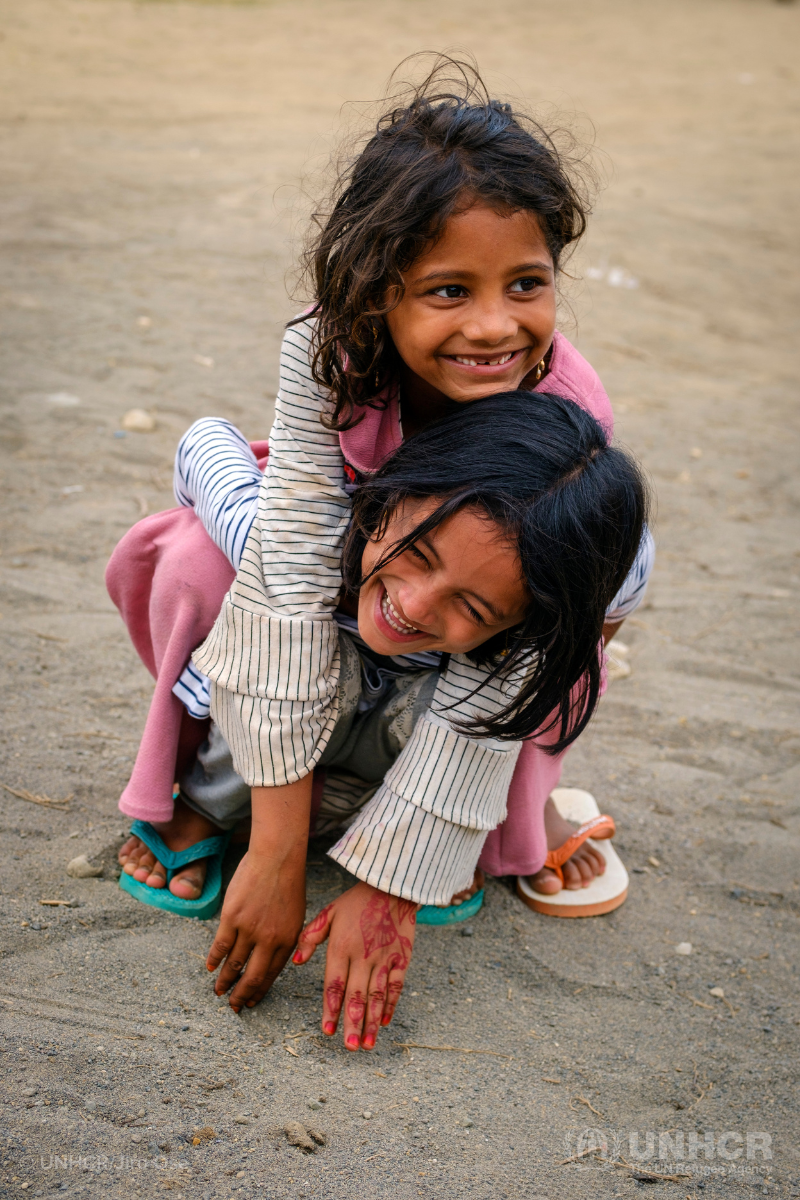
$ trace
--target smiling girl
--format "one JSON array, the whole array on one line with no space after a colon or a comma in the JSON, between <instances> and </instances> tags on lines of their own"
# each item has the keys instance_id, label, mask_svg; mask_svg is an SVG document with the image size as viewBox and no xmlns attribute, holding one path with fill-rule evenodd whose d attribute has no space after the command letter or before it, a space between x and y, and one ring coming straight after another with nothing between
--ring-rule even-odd
<instances>
[{"instance_id":1,"label":"smiling girl","mask_svg":"<svg viewBox=\"0 0 800 1200\"><path fill-rule=\"evenodd\" d=\"M610 461L611 408L596 374L555 328L557 276L565 251L585 230L586 206L547 134L485 94L465 67L460 88L438 91L436 71L407 104L389 111L342 180L308 259L316 301L287 331L281 357L281 380L264 479L242 436L225 422L199 422L181 442L175 488L239 572L213 629L175 689L198 717L209 694L213 734L184 781L173 820L154 823L160 839L132 839L120 853L125 873L154 892L168 884L162 851L187 851L167 888L191 903L204 892L206 840L253 808L250 846L228 890L209 966L224 964L215 988L238 1009L263 997L294 947L303 920L305 853L315 767L328 770L318 817L353 822L331 853L362 881L332 911L362 944L358 984L409 956L416 905L447 905L479 888L478 857L497 873L522 873L543 896L563 886L543 860L574 833L547 799L559 776L561 755L590 719L600 688L599 646L641 598L652 557L648 537L639 544L643 501L633 507L612 553L608 526L587 524L574 544L534 538L542 495L555 507L574 492L599 515L613 496L588 487L596 464ZM364 516L386 460L424 476L425 447L443 418L456 422L458 439L448 435L434 490L409 480ZM592 432L573 423L573 443L535 479L529 474L545 440L544 392L578 404ZM605 869L602 855L585 843L563 865L563 885L580 888ZM207 782L224 759L238 807L209 807ZM509 443L506 410L494 396L511 392L528 397ZM331 928L326 916L303 936L301 959ZM354 1017L345 1034L351 1046L375 1044ZM508 804L515 839L491 843ZM121 807L138 817L135 797L126 793ZM381 1012L390 1015L386 976ZM535 574L545 561L553 581Z\"/></svg>"}]
</instances>

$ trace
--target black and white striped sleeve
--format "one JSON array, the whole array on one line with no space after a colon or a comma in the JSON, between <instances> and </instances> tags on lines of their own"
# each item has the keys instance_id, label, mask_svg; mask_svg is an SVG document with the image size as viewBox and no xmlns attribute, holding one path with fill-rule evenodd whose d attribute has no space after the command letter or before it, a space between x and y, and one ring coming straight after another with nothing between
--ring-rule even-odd
<instances>
[{"instance_id":1,"label":"black and white striped sleeve","mask_svg":"<svg viewBox=\"0 0 800 1200\"><path fill-rule=\"evenodd\" d=\"M467 736L452 725L500 709L519 680L487 680L487 671L455 655L439 680L429 712L419 719L410 738L377 791L329 854L351 874L381 890L423 904L448 905L453 894L469 886L488 832L505 819L508 790L522 743Z\"/></svg>"},{"instance_id":2,"label":"black and white striped sleeve","mask_svg":"<svg viewBox=\"0 0 800 1200\"><path fill-rule=\"evenodd\" d=\"M312 770L323 752L336 721L339 662L337 628L332 616L341 586L340 557L351 505L344 488L343 460L337 436L324 428L319 420L326 402L311 378L309 363L310 328L305 324L288 330L282 347L280 383L268 463L258 494L258 509L243 550L237 576L208 639L192 656L196 665L211 680L211 712L231 749L236 770L250 786L277 786L299 780Z\"/></svg>"},{"instance_id":3,"label":"black and white striped sleeve","mask_svg":"<svg viewBox=\"0 0 800 1200\"><path fill-rule=\"evenodd\" d=\"M649 528L645 527L637 556L631 569L622 586L606 612L606 621L610 623L620 622L630 615L642 603L655 562L655 543Z\"/></svg>"}]
</instances>

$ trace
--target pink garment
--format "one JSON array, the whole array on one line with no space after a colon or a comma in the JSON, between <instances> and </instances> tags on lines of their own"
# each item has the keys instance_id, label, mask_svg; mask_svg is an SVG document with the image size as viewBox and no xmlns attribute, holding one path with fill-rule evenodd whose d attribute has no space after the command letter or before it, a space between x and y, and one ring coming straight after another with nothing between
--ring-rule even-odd
<instances>
[{"instance_id":1,"label":"pink garment","mask_svg":"<svg viewBox=\"0 0 800 1200\"><path fill-rule=\"evenodd\" d=\"M138 655L157 681L131 778L120 799L119 808L129 816L148 821L167 821L173 816L173 787L182 756L196 749L206 735L208 723L191 718L171 689L188 663L191 653L209 634L235 573L225 555L213 542L192 509L180 507L146 517L131 528L118 543L107 566L105 578L108 592L120 611ZM250 443L263 471L268 453L268 442Z\"/></svg>"},{"instance_id":2,"label":"pink garment","mask_svg":"<svg viewBox=\"0 0 800 1200\"><path fill-rule=\"evenodd\" d=\"M120 810L133 817L151 821L169 820L173 812L172 794L179 754L204 737L206 724L187 717L183 706L171 691L193 652L210 631L235 574L229 562L213 542L191 509L177 508L145 518L130 529L114 550L105 575L108 589L123 618L139 655L157 681L132 776L119 801ZM491 875L532 874L541 868L547 851L543 820L544 803L560 778L564 754L552 758L528 741L523 745L509 791L506 821L488 835L479 864ZM583 405L611 435L614 421L610 403L596 372L562 334L555 332L549 372L533 390L556 393ZM402 442L398 395L395 388L385 409L365 409L366 416L355 428L339 435L345 460L360 472L372 473ZM263 469L268 451L268 442L250 443Z\"/></svg>"},{"instance_id":3,"label":"pink garment","mask_svg":"<svg viewBox=\"0 0 800 1200\"><path fill-rule=\"evenodd\" d=\"M566 750L555 756L549 755L532 741L524 741L512 778L507 800L507 815L505 821L488 834L478 865L489 875L533 875L543 866L547 851L543 814L544 806L550 794L560 781ZM541 744L552 744L556 739L556 731L552 730L538 739ZM607 685L607 676L604 662L601 679L600 696L604 695Z\"/></svg>"},{"instance_id":4,"label":"pink garment","mask_svg":"<svg viewBox=\"0 0 800 1200\"><path fill-rule=\"evenodd\" d=\"M209 633L235 574L226 557L213 542L192 509L182 507L149 516L138 522L117 545L106 570L106 584L111 598L118 607L138 654L156 681L153 696L131 778L119 801L121 812L145 821L167 821L173 815L173 792L181 731L187 711L171 690L187 664L191 652ZM193 721L204 736L206 723Z\"/></svg>"},{"instance_id":5,"label":"pink garment","mask_svg":"<svg viewBox=\"0 0 800 1200\"><path fill-rule=\"evenodd\" d=\"M578 403L594 416L610 437L613 432L613 413L609 399L597 374L590 365L560 332L555 331L549 371L533 390L559 395ZM340 434L340 443L345 459L359 472L368 474L376 470L391 453L398 448L402 441L398 391L394 387L390 392L386 407L381 409L367 408L364 416L355 427Z\"/></svg>"}]
</instances>

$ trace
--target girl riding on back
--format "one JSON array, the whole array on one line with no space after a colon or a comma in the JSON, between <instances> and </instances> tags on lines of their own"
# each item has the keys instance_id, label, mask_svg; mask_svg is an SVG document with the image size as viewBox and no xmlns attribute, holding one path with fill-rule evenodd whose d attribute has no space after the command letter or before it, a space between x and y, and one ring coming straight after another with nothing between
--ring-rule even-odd
<instances>
[{"instance_id":1,"label":"girl riding on back","mask_svg":"<svg viewBox=\"0 0 800 1200\"><path fill-rule=\"evenodd\" d=\"M234 983L233 1007L257 1001L283 966L302 923L302 885L312 774L342 731L347 663L365 679L341 632L354 618L342 590L341 553L351 518L351 495L360 482L365 487L394 450L408 466L433 422L472 413L470 402L512 391L557 393L593 415L597 462L610 452L611 410L597 376L555 327L557 274L565 252L585 228L586 209L548 135L480 92L476 80L458 90L435 91L436 73L408 103L387 113L343 180L310 258L316 302L286 333L270 456L262 483L253 457L221 448L226 438L202 423L185 440L179 492L239 571L210 637L176 687L201 716L203 688L210 687L213 724L242 786L252 792L253 834L228 893L209 965L226 960L216 987L220 994ZM560 756L593 711L599 685L597 646L640 600L652 557L647 536L640 542L642 506L628 531L635 540L615 557L587 534L561 571L600 563L604 613L581 611L574 598L541 608L527 542L499 500L459 501L443 521L442 501L453 497L440 479L431 512L388 499L362 550L363 593L374 591L373 624L385 641L378 653L387 659L445 655L416 665L434 676L403 711L407 736L382 783L361 805L337 856L374 894L361 911L394 928L409 920L399 901L443 905L475 888L477 857L496 873L522 873L544 896L562 885L543 860L574 832L546 801L560 772ZM422 618L398 597L369 558L369 546L406 547L386 565L426 555L420 526L430 520L428 569L434 570L446 530L459 563L479 547L483 581L503 593L470 600L462 580L447 579L474 631L453 640L439 628L439 607L428 605ZM179 817L156 824L167 848L184 848L225 827L187 793ZM125 870L155 891L167 881L155 854L134 841L121 854ZM562 867L566 887L587 883L603 869L602 855L584 845ZM479 492L495 426L469 426L471 483ZM168 890L191 901L204 890L201 860L177 871ZM558 497L591 476L581 455L550 486ZM580 670L559 677L559 696L543 687L541 671L563 655ZM532 403L523 416L533 448L542 410ZM521 632L534 609L542 622L535 648ZM514 839L497 836L507 800ZM137 817L137 796L125 793L121 807ZM358 575L346 553L346 582L355 589ZM364 934L364 961L382 948ZM454 754L466 772L446 775ZM376 651L362 627L361 597L357 632Z\"/></svg>"}]
</instances>

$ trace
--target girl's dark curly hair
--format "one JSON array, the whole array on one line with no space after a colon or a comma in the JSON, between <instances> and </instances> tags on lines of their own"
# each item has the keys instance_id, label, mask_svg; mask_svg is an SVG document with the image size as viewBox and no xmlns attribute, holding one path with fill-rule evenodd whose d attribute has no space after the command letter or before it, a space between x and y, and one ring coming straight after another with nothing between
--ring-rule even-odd
<instances>
[{"instance_id":1,"label":"girl's dark curly hair","mask_svg":"<svg viewBox=\"0 0 800 1200\"><path fill-rule=\"evenodd\" d=\"M316 317L312 340L312 368L315 381L330 393L333 405L324 422L333 430L346 430L362 419L358 409L383 406L381 394L396 374L397 355L383 317L403 299L403 272L437 239L449 217L475 200L509 212L526 211L535 214L557 269L566 249L584 233L588 212L587 189L579 178L576 159L558 148L552 135L506 103L491 99L474 64L439 55L427 78L401 103L384 112L367 144L338 176L328 213L313 216L317 231L305 256L305 270L315 303L298 321Z\"/></svg>"},{"instance_id":2,"label":"girl's dark curly hair","mask_svg":"<svg viewBox=\"0 0 800 1200\"><path fill-rule=\"evenodd\" d=\"M375 571L406 550L413 542L465 507L484 513L498 525L518 554L529 600L523 623L489 639L468 655L474 662L492 667L490 678L511 675L523 684L503 711L469 726L469 732L512 741L555 730L557 739L542 748L555 755L572 743L589 722L599 697L601 670L599 647L605 614L637 556L647 515L649 490L637 465L624 450L610 446L599 423L578 404L552 394L515 391L473 402L407 440L354 494L352 521L342 555L344 587L354 595L362 585L361 559L367 540L383 536L393 513L404 501L436 498L436 508L410 533L390 547Z\"/></svg>"}]
</instances>

